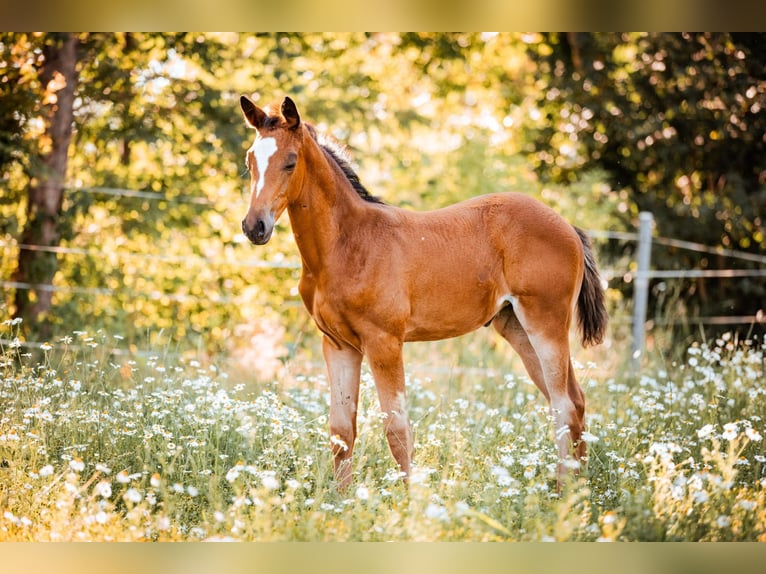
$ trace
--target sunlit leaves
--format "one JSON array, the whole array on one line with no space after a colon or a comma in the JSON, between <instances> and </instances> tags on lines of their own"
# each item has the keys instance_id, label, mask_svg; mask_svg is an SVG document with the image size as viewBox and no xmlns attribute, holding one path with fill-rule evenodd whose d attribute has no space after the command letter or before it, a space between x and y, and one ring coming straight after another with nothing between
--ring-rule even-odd
<instances>
[{"instance_id":1,"label":"sunlit leaves","mask_svg":"<svg viewBox=\"0 0 766 574\"><path fill-rule=\"evenodd\" d=\"M632 208L622 212L628 222L640 210L653 211L660 235L737 249L763 248L763 229L766 116L758 113L765 99L763 37L755 34L568 34L542 35L529 41L530 51L544 77L537 101L545 119L532 126L529 138L539 172L556 181L573 182L594 165L607 171L612 187L627 190ZM703 286L691 281L680 288L691 315L753 314L752 297L739 290L741 286L721 281ZM674 251L652 255L657 268L685 268L715 266L693 254Z\"/></svg>"}]
</instances>

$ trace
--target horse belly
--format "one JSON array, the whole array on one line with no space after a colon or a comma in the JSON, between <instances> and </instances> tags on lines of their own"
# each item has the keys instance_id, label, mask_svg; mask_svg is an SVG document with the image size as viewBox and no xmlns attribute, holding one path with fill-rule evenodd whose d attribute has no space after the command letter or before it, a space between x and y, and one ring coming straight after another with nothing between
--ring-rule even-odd
<instances>
[{"instance_id":1,"label":"horse belly","mask_svg":"<svg viewBox=\"0 0 766 574\"><path fill-rule=\"evenodd\" d=\"M468 289L450 289L442 287L435 288L426 295L413 299L410 316L407 322L405 333L405 341L426 341L446 339L459 336L475 330L488 323L505 303L508 298L498 294L498 289L488 287Z\"/></svg>"}]
</instances>

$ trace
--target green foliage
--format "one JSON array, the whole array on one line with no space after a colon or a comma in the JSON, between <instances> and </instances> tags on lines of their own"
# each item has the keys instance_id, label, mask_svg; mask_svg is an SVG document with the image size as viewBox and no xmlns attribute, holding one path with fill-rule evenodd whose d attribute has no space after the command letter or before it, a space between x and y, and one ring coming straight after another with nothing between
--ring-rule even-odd
<instances>
[{"instance_id":1,"label":"green foliage","mask_svg":"<svg viewBox=\"0 0 766 574\"><path fill-rule=\"evenodd\" d=\"M131 349L162 328L189 347L202 347L213 353L244 348L259 331L274 332L285 324L288 351L305 339L306 321L296 294L297 269L257 267L258 263L298 262L285 217L271 243L255 251L238 232L246 206L242 156L252 137L242 121L237 101L241 93L251 94L261 105L290 93L298 102L304 118L350 147L363 182L391 203L428 210L481 193L511 189L542 193L518 155L518 130L508 130L498 117L511 116L507 104L522 105L524 83L510 78L524 66L523 46L511 35L289 34L91 34L79 34L79 77L75 133L69 156L69 182L60 223L64 252L57 255L54 306L46 319L54 336L88 317L88 327L121 331ZM3 169L9 199L3 208L3 279L12 277L19 233L25 224L24 196L32 176L28 163L37 149L34 129L12 132L26 144ZM35 84L40 38L6 33L2 53L8 79L3 89L27 102L14 113L20 125L35 126L40 86ZM34 341L37 325L29 323L26 336ZM29 76L29 89L18 78L22 71ZM6 290L7 306L14 291Z\"/></svg>"},{"instance_id":2,"label":"green foliage","mask_svg":"<svg viewBox=\"0 0 766 574\"><path fill-rule=\"evenodd\" d=\"M63 214L59 223L64 251L56 254L53 307L46 318L54 337L74 325L120 331L133 350L160 330L192 348L239 353L251 344L251 338L285 331L283 351L291 354L313 338L296 293L298 271L288 264L300 261L284 217L269 245L254 249L239 234L247 186L242 158L252 136L241 119L237 98L244 92L263 105L290 93L305 119L348 147L366 187L390 203L413 209L434 209L480 193L515 190L537 196L585 229L630 230L638 209L652 209L662 235L756 251L763 246L760 136L761 56L757 37L736 35L592 35L287 33L227 34L79 33L79 80ZM40 146L40 68L43 39L40 35L5 33L0 38L0 86L4 110L0 146L2 281L12 280L26 217L24 209ZM747 280L655 283L653 316L753 313L751 302L762 299L763 282ZM716 267L726 262L711 257L697 258L674 248L653 253L656 267ZM603 268L628 269L633 252L631 243L599 243ZM615 281L609 294L618 315L633 286ZM39 325L28 323L25 337L35 341ZM3 304L12 313L13 289L7 287Z\"/></svg>"},{"instance_id":3,"label":"green foliage","mask_svg":"<svg viewBox=\"0 0 766 574\"><path fill-rule=\"evenodd\" d=\"M542 114L527 138L540 174L555 181L573 182L593 167L604 169L612 186L629 194L628 209L619 213L626 222L632 222L640 209L654 212L659 235L758 253L766 248L763 217L766 206L765 170L766 116L762 113L766 94L763 80L766 69L763 47L766 37L756 34L547 34L530 41L530 52L540 71L537 102ZM680 289L685 312L691 316L755 314L766 293L762 282L724 280L682 282ZM730 268L733 261L674 250L657 250L652 257L660 269Z\"/></svg>"}]
</instances>

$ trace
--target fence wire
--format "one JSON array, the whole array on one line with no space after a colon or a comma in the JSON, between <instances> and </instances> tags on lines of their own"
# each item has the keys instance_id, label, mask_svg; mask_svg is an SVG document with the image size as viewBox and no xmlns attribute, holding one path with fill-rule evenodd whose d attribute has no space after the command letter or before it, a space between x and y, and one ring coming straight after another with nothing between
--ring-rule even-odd
<instances>
[{"instance_id":1,"label":"fence wire","mask_svg":"<svg viewBox=\"0 0 766 574\"><path fill-rule=\"evenodd\" d=\"M121 259L130 258L173 265L192 266L225 266L260 269L299 269L302 265L297 261L286 260L272 261L260 259L222 259L200 256L181 256L123 251L106 252L102 250L63 246L46 246L25 244L0 240L0 250L25 250L104 259L110 257ZM643 276L648 279L682 279L697 278L706 279L729 278L766 278L766 269L733 269L648 270ZM683 249L766 265L766 256L738 250L709 246L699 243L663 237L652 237L652 244ZM214 202L204 197L182 196L169 198L157 193L116 188L95 187L70 190L75 192L139 198L148 200L187 203L213 208ZM0 285L4 290L18 289L70 293L89 296L114 296L126 291L102 287L81 287L69 285L53 285L1 280ZM752 324L766 321L763 311L759 310L756 314L744 316L699 317L670 321L675 324L682 322L698 324ZM201 298L191 295L156 291L130 292L131 297L178 302L197 302ZM631 242L638 241L640 235L634 232L602 230L587 230L592 238ZM601 269L602 277L608 280L617 279L627 282L633 281L638 274L634 270ZM204 301L224 305L234 302L233 297L208 295ZM34 347L39 343L22 343Z\"/></svg>"}]
</instances>

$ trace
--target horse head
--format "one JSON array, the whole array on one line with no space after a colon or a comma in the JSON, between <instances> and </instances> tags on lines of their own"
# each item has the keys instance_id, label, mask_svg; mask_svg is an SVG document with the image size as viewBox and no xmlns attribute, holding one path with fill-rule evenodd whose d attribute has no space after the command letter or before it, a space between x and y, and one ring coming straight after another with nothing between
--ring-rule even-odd
<instances>
[{"instance_id":1,"label":"horse head","mask_svg":"<svg viewBox=\"0 0 766 574\"><path fill-rule=\"evenodd\" d=\"M246 153L246 163L250 176L250 201L247 213L242 222L243 232L252 243L262 245L268 242L272 234L274 226L290 200L291 192L296 187L293 183L300 168L299 155L302 134L300 117L293 101L286 96L277 112L275 105L263 110L245 96L241 96L240 103L247 124L256 131L255 140Z\"/></svg>"}]
</instances>

